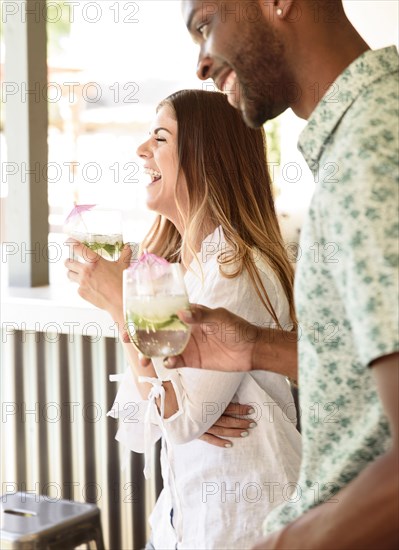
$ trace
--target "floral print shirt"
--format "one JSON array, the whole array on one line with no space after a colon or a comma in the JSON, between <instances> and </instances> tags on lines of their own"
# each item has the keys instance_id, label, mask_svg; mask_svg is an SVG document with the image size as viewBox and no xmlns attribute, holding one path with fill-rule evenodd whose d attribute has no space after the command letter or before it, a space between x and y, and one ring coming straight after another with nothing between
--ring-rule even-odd
<instances>
[{"instance_id":1,"label":"floral print shirt","mask_svg":"<svg viewBox=\"0 0 399 550\"><path fill-rule=\"evenodd\" d=\"M316 188L302 232L295 290L299 327L299 377L303 454L299 481L286 492L285 503L271 512L265 522L265 532L273 531L292 521L309 509L329 499L332 506L339 501L339 491L390 446L390 436L388 422L378 395L369 362L398 350L398 286L397 277L398 255L398 123L398 52L394 46L378 50L365 52L348 67L332 85L316 107L300 137L299 147L315 177Z\"/></svg>"}]
</instances>

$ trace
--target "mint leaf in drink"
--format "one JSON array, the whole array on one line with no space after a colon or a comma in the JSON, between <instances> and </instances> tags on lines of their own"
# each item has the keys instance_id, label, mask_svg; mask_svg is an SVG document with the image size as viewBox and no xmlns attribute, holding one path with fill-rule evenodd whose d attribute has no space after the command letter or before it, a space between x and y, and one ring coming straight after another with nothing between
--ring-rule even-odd
<instances>
[{"instance_id":1,"label":"mint leaf in drink","mask_svg":"<svg viewBox=\"0 0 399 550\"><path fill-rule=\"evenodd\" d=\"M112 242L112 237L102 236L94 236L95 240L82 240L83 244L95 252L101 255L107 259L116 260L119 256L120 253L123 248L124 244L122 240L113 240Z\"/></svg>"}]
</instances>

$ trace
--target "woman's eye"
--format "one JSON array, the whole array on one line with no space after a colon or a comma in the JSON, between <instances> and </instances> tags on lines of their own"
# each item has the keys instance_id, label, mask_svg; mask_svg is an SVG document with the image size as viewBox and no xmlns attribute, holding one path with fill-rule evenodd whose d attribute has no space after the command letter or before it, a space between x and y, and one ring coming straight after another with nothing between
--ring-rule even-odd
<instances>
[{"instance_id":1,"label":"woman's eye","mask_svg":"<svg viewBox=\"0 0 399 550\"><path fill-rule=\"evenodd\" d=\"M161 142L166 142L166 139L162 138L155 138L156 141Z\"/></svg>"}]
</instances>

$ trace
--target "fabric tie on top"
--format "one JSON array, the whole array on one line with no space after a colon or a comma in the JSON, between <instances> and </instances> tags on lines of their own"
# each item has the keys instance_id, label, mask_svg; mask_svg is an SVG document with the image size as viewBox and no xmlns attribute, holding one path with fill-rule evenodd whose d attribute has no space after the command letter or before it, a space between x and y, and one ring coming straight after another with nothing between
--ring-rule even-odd
<instances>
[{"instance_id":1,"label":"fabric tie on top","mask_svg":"<svg viewBox=\"0 0 399 550\"><path fill-rule=\"evenodd\" d=\"M156 378L139 376L138 380L142 383L149 383L153 386L148 396L148 407L145 416L145 429L144 434L145 444L144 442L145 450L144 454L145 458L144 475L146 479L150 478L152 474L151 460L152 434L153 426L151 420L153 414L154 414L162 419L164 418L165 396L165 392L162 380ZM160 397L160 415L159 413L156 401ZM166 436L163 429L162 430L164 438Z\"/></svg>"}]
</instances>

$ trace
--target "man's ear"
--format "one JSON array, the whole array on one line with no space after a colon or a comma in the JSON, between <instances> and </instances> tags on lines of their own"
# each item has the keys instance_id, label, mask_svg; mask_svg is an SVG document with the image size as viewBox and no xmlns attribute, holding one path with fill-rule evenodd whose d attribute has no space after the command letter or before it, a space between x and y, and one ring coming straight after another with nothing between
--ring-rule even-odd
<instances>
[{"instance_id":1,"label":"man's ear","mask_svg":"<svg viewBox=\"0 0 399 550\"><path fill-rule=\"evenodd\" d=\"M263 14L269 21L273 21L282 20L289 18L289 14L293 9L293 5L297 3L297 0L258 0L259 5L261 10Z\"/></svg>"},{"instance_id":2,"label":"man's ear","mask_svg":"<svg viewBox=\"0 0 399 550\"><path fill-rule=\"evenodd\" d=\"M295 0L274 0L273 3L274 10L277 17L281 19L284 19L288 17L292 9L294 4L296 3Z\"/></svg>"}]
</instances>

